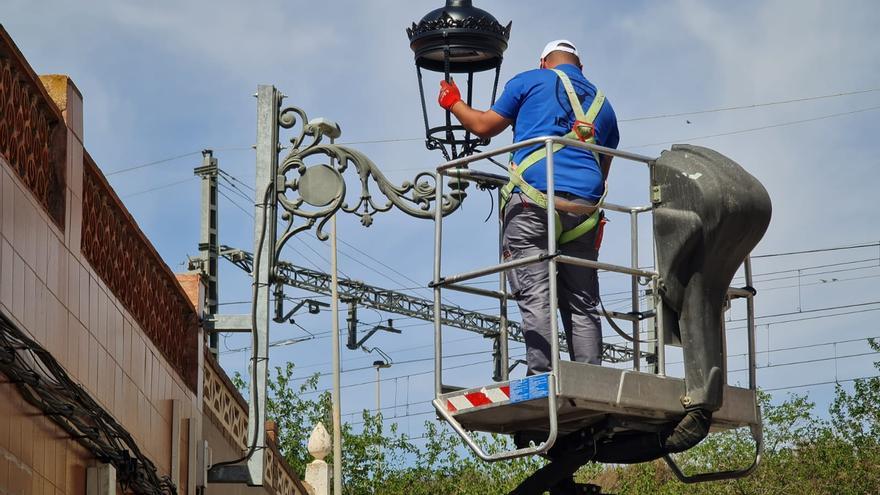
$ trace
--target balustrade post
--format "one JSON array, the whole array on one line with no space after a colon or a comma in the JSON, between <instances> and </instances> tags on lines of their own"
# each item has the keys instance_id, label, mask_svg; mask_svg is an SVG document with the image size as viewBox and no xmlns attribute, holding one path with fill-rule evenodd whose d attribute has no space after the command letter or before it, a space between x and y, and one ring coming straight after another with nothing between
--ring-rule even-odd
<instances>
[{"instance_id":1,"label":"balustrade post","mask_svg":"<svg viewBox=\"0 0 880 495\"><path fill-rule=\"evenodd\" d=\"M315 459L307 465L305 473L305 485L309 491L309 495L329 495L330 491L330 470L328 464L323 460L329 453L332 447L332 444L330 436L323 424L319 422L313 430L310 436L307 448L309 452Z\"/></svg>"}]
</instances>

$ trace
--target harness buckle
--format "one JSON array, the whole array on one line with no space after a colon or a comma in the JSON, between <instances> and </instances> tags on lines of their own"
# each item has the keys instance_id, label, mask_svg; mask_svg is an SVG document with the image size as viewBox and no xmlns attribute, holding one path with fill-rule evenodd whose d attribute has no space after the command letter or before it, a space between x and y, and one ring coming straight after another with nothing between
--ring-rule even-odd
<instances>
[{"instance_id":1,"label":"harness buckle","mask_svg":"<svg viewBox=\"0 0 880 495\"><path fill-rule=\"evenodd\" d=\"M572 127L572 130L579 140L583 142L588 140L595 135L595 128L593 123L579 120L575 120L575 121Z\"/></svg>"}]
</instances>

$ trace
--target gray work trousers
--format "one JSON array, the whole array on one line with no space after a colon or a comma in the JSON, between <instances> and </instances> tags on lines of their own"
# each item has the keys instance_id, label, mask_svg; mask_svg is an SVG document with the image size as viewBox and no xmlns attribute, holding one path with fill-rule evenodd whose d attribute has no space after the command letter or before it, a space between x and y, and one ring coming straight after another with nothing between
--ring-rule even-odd
<instances>
[{"instance_id":1,"label":"gray work trousers","mask_svg":"<svg viewBox=\"0 0 880 495\"><path fill-rule=\"evenodd\" d=\"M601 324L596 309L599 302L599 289L596 269L557 262L558 303L571 361L601 364L602 342ZM507 278L520 310L527 353L528 374L544 373L551 370L550 321L557 316L550 314L549 285L549 263L539 262L507 270ZM505 208L502 247L503 259L507 261L547 252L547 212L521 193L514 193ZM588 233L559 247L561 254L595 261L598 256L597 233L601 230L598 226ZM585 220L587 216L559 212L563 230L569 230Z\"/></svg>"}]
</instances>

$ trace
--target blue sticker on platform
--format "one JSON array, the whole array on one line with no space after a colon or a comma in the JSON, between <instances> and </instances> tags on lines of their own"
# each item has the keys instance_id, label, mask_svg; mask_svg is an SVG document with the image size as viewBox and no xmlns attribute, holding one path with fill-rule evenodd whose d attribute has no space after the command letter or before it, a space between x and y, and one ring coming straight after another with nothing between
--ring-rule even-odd
<instances>
[{"instance_id":1,"label":"blue sticker on platform","mask_svg":"<svg viewBox=\"0 0 880 495\"><path fill-rule=\"evenodd\" d=\"M549 392L549 375L545 374L541 374L524 378L519 380L514 380L510 382L510 402L514 403L547 397Z\"/></svg>"}]
</instances>

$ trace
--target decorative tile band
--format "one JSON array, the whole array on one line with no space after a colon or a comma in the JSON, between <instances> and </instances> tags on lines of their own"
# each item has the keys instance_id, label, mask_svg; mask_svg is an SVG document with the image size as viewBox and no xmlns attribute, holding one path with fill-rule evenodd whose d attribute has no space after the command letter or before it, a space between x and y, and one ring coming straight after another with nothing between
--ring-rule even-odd
<instances>
[{"instance_id":1,"label":"decorative tile band","mask_svg":"<svg viewBox=\"0 0 880 495\"><path fill-rule=\"evenodd\" d=\"M0 153L60 229L64 230L65 218L65 185L66 129L59 110L49 98L41 84L6 34L0 30Z\"/></svg>"},{"instance_id":2,"label":"decorative tile band","mask_svg":"<svg viewBox=\"0 0 880 495\"><path fill-rule=\"evenodd\" d=\"M198 316L176 278L138 227L87 153L84 158L81 252L112 292L118 298L171 365L175 369L192 391L198 390Z\"/></svg>"}]
</instances>

